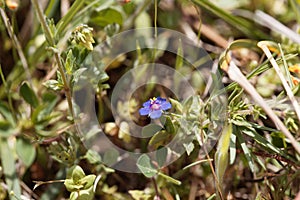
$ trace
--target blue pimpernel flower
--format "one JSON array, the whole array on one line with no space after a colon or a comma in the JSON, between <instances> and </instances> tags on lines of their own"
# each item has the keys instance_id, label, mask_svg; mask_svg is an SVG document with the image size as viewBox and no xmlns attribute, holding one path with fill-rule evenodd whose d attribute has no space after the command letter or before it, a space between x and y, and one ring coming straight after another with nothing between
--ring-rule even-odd
<instances>
[{"instance_id":1,"label":"blue pimpernel flower","mask_svg":"<svg viewBox=\"0 0 300 200\"><path fill-rule=\"evenodd\" d=\"M143 108L139 109L140 116L141 115L143 116L148 115L150 118L155 119L160 118L163 112L164 111L169 109L172 107L170 103L171 102L167 102L166 99L159 97L155 98L155 97L151 99L144 103L143 104Z\"/></svg>"}]
</instances>

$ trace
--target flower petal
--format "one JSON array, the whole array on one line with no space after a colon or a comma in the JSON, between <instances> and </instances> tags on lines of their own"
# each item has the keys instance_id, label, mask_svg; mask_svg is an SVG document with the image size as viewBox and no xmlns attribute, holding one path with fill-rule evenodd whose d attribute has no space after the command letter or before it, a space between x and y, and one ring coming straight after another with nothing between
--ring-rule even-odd
<instances>
[{"instance_id":1,"label":"flower petal","mask_svg":"<svg viewBox=\"0 0 300 200\"><path fill-rule=\"evenodd\" d=\"M159 97L157 97L156 100L156 102L161 103L165 102L166 100L166 99Z\"/></svg>"},{"instance_id":2,"label":"flower petal","mask_svg":"<svg viewBox=\"0 0 300 200\"><path fill-rule=\"evenodd\" d=\"M172 106L170 102L163 102L161 105L161 109L163 110L167 110L171 108Z\"/></svg>"},{"instance_id":3,"label":"flower petal","mask_svg":"<svg viewBox=\"0 0 300 200\"><path fill-rule=\"evenodd\" d=\"M144 115L142 116L147 115L150 113L151 109L147 107L146 107L139 109L139 111L140 115Z\"/></svg>"},{"instance_id":4,"label":"flower petal","mask_svg":"<svg viewBox=\"0 0 300 200\"><path fill-rule=\"evenodd\" d=\"M150 112L149 116L151 117L149 118L155 119L160 118L162 114L162 111L161 110L158 110Z\"/></svg>"},{"instance_id":5,"label":"flower petal","mask_svg":"<svg viewBox=\"0 0 300 200\"><path fill-rule=\"evenodd\" d=\"M151 103L151 101L149 100L147 101L144 103L143 102L143 107L150 107Z\"/></svg>"}]
</instances>

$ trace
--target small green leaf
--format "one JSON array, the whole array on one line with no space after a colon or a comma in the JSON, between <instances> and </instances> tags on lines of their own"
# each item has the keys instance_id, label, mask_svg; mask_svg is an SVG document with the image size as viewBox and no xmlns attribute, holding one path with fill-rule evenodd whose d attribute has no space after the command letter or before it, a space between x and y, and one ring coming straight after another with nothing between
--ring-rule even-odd
<instances>
[{"instance_id":1,"label":"small green leaf","mask_svg":"<svg viewBox=\"0 0 300 200\"><path fill-rule=\"evenodd\" d=\"M12 114L8 106L5 102L1 102L0 100L0 112L6 120L8 120L13 126L15 123L15 122Z\"/></svg>"},{"instance_id":2,"label":"small green leaf","mask_svg":"<svg viewBox=\"0 0 300 200\"><path fill-rule=\"evenodd\" d=\"M152 136L156 133L162 129L162 127L156 124L149 124L145 126L144 126L142 130L142 136L145 137L150 137Z\"/></svg>"},{"instance_id":3,"label":"small green leaf","mask_svg":"<svg viewBox=\"0 0 300 200\"><path fill-rule=\"evenodd\" d=\"M230 144L230 164L233 164L235 160L236 156L236 135L232 134L231 133Z\"/></svg>"},{"instance_id":4,"label":"small green leaf","mask_svg":"<svg viewBox=\"0 0 300 200\"><path fill-rule=\"evenodd\" d=\"M32 90L27 82L25 82L21 85L20 90L20 94L26 102L32 106L32 107L36 108L38 106L39 102L37 97L34 91Z\"/></svg>"},{"instance_id":5,"label":"small green leaf","mask_svg":"<svg viewBox=\"0 0 300 200\"><path fill-rule=\"evenodd\" d=\"M149 194L145 194L145 193L144 191L136 190L130 190L128 191L130 195L131 195L134 200L141 200L141 199L145 200L149 200L151 197L151 195Z\"/></svg>"},{"instance_id":6,"label":"small green leaf","mask_svg":"<svg viewBox=\"0 0 300 200\"><path fill-rule=\"evenodd\" d=\"M194 145L193 142L189 142L191 143L184 143L183 145L185 149L188 156L189 156L194 149Z\"/></svg>"},{"instance_id":7,"label":"small green leaf","mask_svg":"<svg viewBox=\"0 0 300 200\"><path fill-rule=\"evenodd\" d=\"M157 174L157 170L152 166L150 162L150 158L145 154L141 155L137 161L137 165L141 172L148 178L150 178L156 175Z\"/></svg>"},{"instance_id":8,"label":"small green leaf","mask_svg":"<svg viewBox=\"0 0 300 200\"><path fill-rule=\"evenodd\" d=\"M83 170L80 166L77 165L73 170L72 175L72 179L76 184L79 183L80 179L81 179L86 176L85 175L85 174Z\"/></svg>"},{"instance_id":9,"label":"small green leaf","mask_svg":"<svg viewBox=\"0 0 300 200\"><path fill-rule=\"evenodd\" d=\"M28 168L31 165L35 159L36 155L36 150L34 146L27 140L20 138L18 138L16 144L16 150L19 157Z\"/></svg>"},{"instance_id":10,"label":"small green leaf","mask_svg":"<svg viewBox=\"0 0 300 200\"><path fill-rule=\"evenodd\" d=\"M83 72L87 70L87 68L81 68L77 70L73 73L72 82L78 82L79 78L82 76Z\"/></svg>"},{"instance_id":11,"label":"small green leaf","mask_svg":"<svg viewBox=\"0 0 300 200\"><path fill-rule=\"evenodd\" d=\"M78 184L74 183L73 179L66 179L64 182L64 184L66 188L69 192L77 191L83 188L83 186Z\"/></svg>"},{"instance_id":12,"label":"small green leaf","mask_svg":"<svg viewBox=\"0 0 300 200\"><path fill-rule=\"evenodd\" d=\"M104 164L107 164L105 165L111 166L117 162L119 156L119 152L115 149L111 149L109 150L104 153L103 160Z\"/></svg>"},{"instance_id":13,"label":"small green leaf","mask_svg":"<svg viewBox=\"0 0 300 200\"><path fill-rule=\"evenodd\" d=\"M156 156L157 162L160 167L164 167L163 166L165 163L167 157L168 151L168 149L164 147L161 148L156 151Z\"/></svg>"},{"instance_id":14,"label":"small green leaf","mask_svg":"<svg viewBox=\"0 0 300 200\"><path fill-rule=\"evenodd\" d=\"M223 178L228 165L229 155L228 156L228 151L230 144L230 139L232 132L232 123L228 124L223 128L220 138L218 142L217 150L215 154L215 168L217 180L216 179L216 184L219 184L220 188L224 188L223 187ZM221 191L223 194L223 189L221 189L220 193ZM219 193L217 195L219 198Z\"/></svg>"},{"instance_id":15,"label":"small green leaf","mask_svg":"<svg viewBox=\"0 0 300 200\"><path fill-rule=\"evenodd\" d=\"M101 84L99 83L103 83L107 81L108 79L109 81L109 76L108 75L105 71L101 71L99 76L97 77L99 81L98 83Z\"/></svg>"},{"instance_id":16,"label":"small green leaf","mask_svg":"<svg viewBox=\"0 0 300 200\"><path fill-rule=\"evenodd\" d=\"M14 156L10 153L7 152L13 152L13 149L10 147L9 142L8 140L0 137L0 149L1 165L3 168L3 172L8 189L6 190L11 191L13 191L15 196L17 199L21 199L21 189L19 180L18 175L16 169L16 165Z\"/></svg>"},{"instance_id":17,"label":"small green leaf","mask_svg":"<svg viewBox=\"0 0 300 200\"><path fill-rule=\"evenodd\" d=\"M72 50L69 50L67 56L65 66L66 71L68 75L71 75L73 71L75 63L75 59L76 60L74 56L73 55Z\"/></svg>"},{"instance_id":18,"label":"small green leaf","mask_svg":"<svg viewBox=\"0 0 300 200\"><path fill-rule=\"evenodd\" d=\"M238 139L243 151L246 158L248 162L250 168L253 173L255 170L255 166L253 161L252 154L248 147L247 147L246 143L244 139L240 133L240 132L240 131L236 133L238 134L236 134Z\"/></svg>"},{"instance_id":19,"label":"small green leaf","mask_svg":"<svg viewBox=\"0 0 300 200\"><path fill-rule=\"evenodd\" d=\"M120 11L112 8L108 8L106 9L99 11L101 12L96 12L92 14L91 19L91 23L96 24L99 26L105 27L106 26L109 24L111 24L115 23L121 25L123 24L123 17Z\"/></svg>"},{"instance_id":20,"label":"small green leaf","mask_svg":"<svg viewBox=\"0 0 300 200\"><path fill-rule=\"evenodd\" d=\"M279 148L286 148L287 146L286 142L285 141L285 137L282 132L275 132L271 133L272 144Z\"/></svg>"},{"instance_id":21,"label":"small green leaf","mask_svg":"<svg viewBox=\"0 0 300 200\"><path fill-rule=\"evenodd\" d=\"M156 147L157 148L159 146L163 146L163 144L171 138L171 134L166 132L166 131L163 130L158 132L150 139L149 144L150 145L152 145Z\"/></svg>"},{"instance_id":22,"label":"small green leaf","mask_svg":"<svg viewBox=\"0 0 300 200\"><path fill-rule=\"evenodd\" d=\"M95 182L96 176L92 174L90 175L88 175L81 179L80 180L80 184L84 186L84 189L87 189L93 186L94 180Z\"/></svg>"},{"instance_id":23,"label":"small green leaf","mask_svg":"<svg viewBox=\"0 0 300 200\"><path fill-rule=\"evenodd\" d=\"M89 149L84 157L85 158L87 159L89 163L94 164L99 164L101 161L101 157L96 151Z\"/></svg>"},{"instance_id":24,"label":"small green leaf","mask_svg":"<svg viewBox=\"0 0 300 200\"><path fill-rule=\"evenodd\" d=\"M174 125L170 117L168 116L165 117L166 119L164 126L167 132L173 134L175 133L175 130Z\"/></svg>"},{"instance_id":25,"label":"small green leaf","mask_svg":"<svg viewBox=\"0 0 300 200\"><path fill-rule=\"evenodd\" d=\"M45 82L42 84L46 87L55 91L58 91L62 89L63 87L63 85L59 82L56 80L49 80Z\"/></svg>"},{"instance_id":26,"label":"small green leaf","mask_svg":"<svg viewBox=\"0 0 300 200\"><path fill-rule=\"evenodd\" d=\"M14 129L8 121L4 120L0 120L0 136L4 137L8 137L13 134L15 130Z\"/></svg>"},{"instance_id":27,"label":"small green leaf","mask_svg":"<svg viewBox=\"0 0 300 200\"><path fill-rule=\"evenodd\" d=\"M182 113L183 109L183 108L182 104L178 101L174 99L170 98L169 99L170 101L175 110L179 112L180 113Z\"/></svg>"}]
</instances>

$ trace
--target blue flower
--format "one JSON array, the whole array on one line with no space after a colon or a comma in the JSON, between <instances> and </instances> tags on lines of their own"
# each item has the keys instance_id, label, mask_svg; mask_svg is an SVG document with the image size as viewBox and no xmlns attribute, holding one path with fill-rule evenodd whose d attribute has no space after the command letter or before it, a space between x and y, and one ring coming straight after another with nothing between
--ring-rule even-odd
<instances>
[{"instance_id":1,"label":"blue flower","mask_svg":"<svg viewBox=\"0 0 300 200\"><path fill-rule=\"evenodd\" d=\"M144 103L143 104L143 108L139 109L140 116L141 115L143 116L148 115L150 118L155 119L160 118L163 112L164 111L169 109L172 107L170 103L166 101L166 99L159 97L155 98L155 97L151 99Z\"/></svg>"}]
</instances>

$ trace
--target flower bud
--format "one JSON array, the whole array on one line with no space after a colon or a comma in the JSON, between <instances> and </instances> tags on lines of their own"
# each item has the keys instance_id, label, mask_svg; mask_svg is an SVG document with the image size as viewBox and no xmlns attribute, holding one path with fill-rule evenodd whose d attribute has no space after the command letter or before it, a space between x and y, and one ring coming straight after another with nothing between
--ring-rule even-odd
<instances>
[{"instance_id":1,"label":"flower bud","mask_svg":"<svg viewBox=\"0 0 300 200\"><path fill-rule=\"evenodd\" d=\"M13 11L16 11L18 8L20 3L19 0L6 0L6 4L9 9ZM0 5L2 8L2 2L1 0Z\"/></svg>"}]
</instances>

